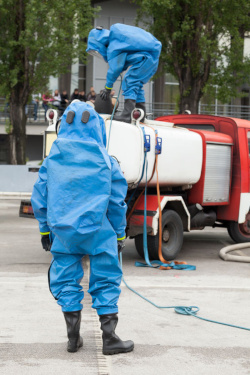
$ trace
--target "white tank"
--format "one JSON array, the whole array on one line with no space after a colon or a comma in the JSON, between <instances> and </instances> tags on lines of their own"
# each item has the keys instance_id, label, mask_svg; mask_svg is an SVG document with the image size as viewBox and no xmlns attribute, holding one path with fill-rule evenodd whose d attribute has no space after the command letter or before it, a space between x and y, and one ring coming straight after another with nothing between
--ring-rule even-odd
<instances>
[{"instance_id":1,"label":"white tank","mask_svg":"<svg viewBox=\"0 0 250 375\"><path fill-rule=\"evenodd\" d=\"M146 135L150 135L150 150L147 154L147 181L152 176L155 160L155 131L158 131L158 137L162 138L162 150L158 157L158 169L160 186L171 186L169 187L191 185L197 182L200 178L202 165L202 139L198 134L186 129L174 127L172 123L168 123L146 120L148 126L144 125L131 124L114 121L112 123L110 133L110 122L109 117L103 116L106 124L107 140L107 145L108 153L116 158L120 164L122 170L130 188L133 188L140 180L142 175L144 158L144 137L143 128ZM156 174L155 172L149 186L156 186ZM145 185L146 177L146 170L144 170L144 175L139 185Z\"/></svg>"}]
</instances>

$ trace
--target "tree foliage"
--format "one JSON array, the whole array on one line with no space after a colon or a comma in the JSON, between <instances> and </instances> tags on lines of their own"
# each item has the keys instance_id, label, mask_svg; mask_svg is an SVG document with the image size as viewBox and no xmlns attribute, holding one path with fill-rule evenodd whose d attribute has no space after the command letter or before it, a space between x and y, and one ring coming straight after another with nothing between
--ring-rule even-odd
<instances>
[{"instance_id":1,"label":"tree foliage","mask_svg":"<svg viewBox=\"0 0 250 375\"><path fill-rule=\"evenodd\" d=\"M85 40L92 25L92 20L97 9L92 8L90 0L73 0L65 2L44 0L0 0L0 93L6 97L10 104L10 116L16 153L13 158L12 163L25 164L25 132L26 118L23 110L32 92L37 91L46 86L49 76L65 73L76 57L84 59L86 46Z\"/></svg>"},{"instance_id":2,"label":"tree foliage","mask_svg":"<svg viewBox=\"0 0 250 375\"><path fill-rule=\"evenodd\" d=\"M233 96L237 96L237 90L240 84L249 82L250 72L250 57L243 57L244 33L250 30L250 0L135 0L139 6L138 15L139 20L149 20L145 23L149 29L162 43L161 65L164 71L172 74L179 80L180 100L180 112L187 108L197 113L198 103L204 93L208 91L211 85L218 85L219 100L227 101Z\"/></svg>"}]
</instances>

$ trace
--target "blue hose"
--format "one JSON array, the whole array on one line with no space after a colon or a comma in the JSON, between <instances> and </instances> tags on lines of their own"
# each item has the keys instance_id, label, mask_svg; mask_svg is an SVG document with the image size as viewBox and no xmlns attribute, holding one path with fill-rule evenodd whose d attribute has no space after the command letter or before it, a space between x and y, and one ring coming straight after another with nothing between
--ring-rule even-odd
<instances>
[{"instance_id":1,"label":"blue hose","mask_svg":"<svg viewBox=\"0 0 250 375\"><path fill-rule=\"evenodd\" d=\"M144 202L144 215L143 236L143 242L144 258L146 263L140 262L135 262L135 266L138 267L144 267L159 268L161 267L174 269L179 270L196 270L196 266L184 264L175 264L175 262L168 263L164 263L159 260L154 260L150 262L149 258L147 242L147 188L147 173L148 167L147 156L147 152L144 152L144 156L145 174L146 182L145 180ZM144 136L145 136L145 132L144 128L142 128Z\"/></svg>"},{"instance_id":2,"label":"blue hose","mask_svg":"<svg viewBox=\"0 0 250 375\"><path fill-rule=\"evenodd\" d=\"M147 298L138 292L128 285L124 278L124 276L122 276L122 280L127 288L141 298L155 307L159 309L174 309L176 313L183 315L189 315L197 318L201 320L209 322L226 326L245 330L250 331L250 328L248 328L231 324L217 321L201 317L197 315L200 309L196 306L162 306L158 305ZM121 269L122 267L122 253L120 253L120 259Z\"/></svg>"},{"instance_id":3,"label":"blue hose","mask_svg":"<svg viewBox=\"0 0 250 375\"><path fill-rule=\"evenodd\" d=\"M147 170L148 166L147 159L147 154L145 151L144 156L144 161L146 176L146 180L144 198L144 218L143 239L143 243L145 262L147 263L137 262L134 264L138 267L145 267L158 268L163 266L167 267L171 267L172 269L185 270L195 270L197 267L190 265L177 265L173 262L165 264L160 261L154 261L150 262L149 257L147 243L147 225L146 221L147 213ZM123 276L122 279L126 287L134 293L155 307L159 309L174 309L176 313L183 315L189 315L197 318L201 320L230 327L246 330L250 332L250 328L235 325L204 318L197 315L200 309L196 306L162 306L158 305L147 298L138 292L128 285ZM120 263L122 269L122 253L120 253Z\"/></svg>"},{"instance_id":4,"label":"blue hose","mask_svg":"<svg viewBox=\"0 0 250 375\"><path fill-rule=\"evenodd\" d=\"M143 177L144 173L144 169L146 168L146 180L144 198L144 224L143 235L144 255L146 263L138 262L134 263L138 267L145 267L158 268L163 266L166 267L171 267L172 269L185 270L195 270L197 267L190 265L177 265L173 262L166 264L156 260L151 262L150 262L148 253L147 240L147 227L146 218L147 214L146 210L147 204L147 170L148 166L147 159L147 154L145 151L144 156L144 161L142 174L140 179L135 190L130 198L129 202L130 202L136 191L139 184ZM231 324L208 319L201 317L197 315L200 309L196 306L162 306L158 305L147 298L138 292L128 285L123 276L122 275L122 280L127 288L134 293L155 307L159 309L174 309L176 313L183 315L189 315L197 318L201 320L230 327L246 330L250 332L250 328L248 328ZM117 98L111 117L110 128L107 149L108 151L110 138L112 122L116 107L118 99ZM122 253L120 253L120 264L122 269ZM122 77L119 91L118 96L119 97L121 89L122 81ZM143 132L145 136L145 132L143 128Z\"/></svg>"}]
</instances>

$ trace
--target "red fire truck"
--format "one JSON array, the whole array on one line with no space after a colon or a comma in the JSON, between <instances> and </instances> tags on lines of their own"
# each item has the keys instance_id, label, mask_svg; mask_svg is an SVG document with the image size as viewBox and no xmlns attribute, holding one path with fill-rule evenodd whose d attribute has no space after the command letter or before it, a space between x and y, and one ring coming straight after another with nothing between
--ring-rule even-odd
<instances>
[{"instance_id":1,"label":"red fire truck","mask_svg":"<svg viewBox=\"0 0 250 375\"><path fill-rule=\"evenodd\" d=\"M132 114L131 124L114 122L111 133L111 125L110 116L103 115L107 132L111 134L109 153L119 161L129 186L127 201L128 205L127 234L130 238L134 238L137 251L143 258L143 233L146 224L148 251L151 259L158 259L159 229L161 233L162 255L167 260L175 259L182 246L183 240L183 232L211 227L224 227L235 242L250 242L250 121L239 119L206 115L176 115L160 117L154 121L146 120L142 124L143 113L139 110L135 110ZM45 132L44 142L45 158L48 154L52 143L56 137L55 121ZM149 151L148 155L150 174L147 184L146 207L145 206L145 173L142 169L143 156L147 147ZM26 201L21 203L20 216L27 215L32 216L32 206ZM157 155L159 151L159 169L161 173L161 181L157 184ZM157 141L162 141L162 154L161 144ZM157 145L154 149L154 141ZM158 224L161 217L161 225Z\"/></svg>"},{"instance_id":2,"label":"red fire truck","mask_svg":"<svg viewBox=\"0 0 250 375\"><path fill-rule=\"evenodd\" d=\"M174 123L174 127L185 128L196 133L202 138L203 152L203 157L201 175L199 181L190 188L184 189L180 188L161 189L162 231L162 253L165 259L169 260L175 258L182 246L183 236L183 231L189 231L195 229L202 229L207 226L227 228L229 234L235 242L250 242L250 122L242 119L204 115L173 115L156 118L157 121L170 122ZM147 230L148 248L151 259L158 259L158 223L159 213L157 195L149 191L147 199ZM143 228L144 199L143 195L139 200L128 223L128 235L134 237L136 248L139 254L143 257L143 236L140 228ZM175 163L174 155L172 162Z\"/></svg>"}]
</instances>

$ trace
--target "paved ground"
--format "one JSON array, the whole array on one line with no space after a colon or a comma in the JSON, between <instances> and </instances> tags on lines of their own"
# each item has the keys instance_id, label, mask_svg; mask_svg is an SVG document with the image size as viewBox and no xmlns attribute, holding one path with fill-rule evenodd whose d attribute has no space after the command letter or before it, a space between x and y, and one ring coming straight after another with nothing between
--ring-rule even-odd
<instances>
[{"instance_id":1,"label":"paved ground","mask_svg":"<svg viewBox=\"0 0 250 375\"><path fill-rule=\"evenodd\" d=\"M47 281L47 272L51 256L41 249L37 223L33 219L18 218L19 201L0 200L0 237L1 241L0 260L0 282L1 298L0 321L0 375L23 374L27 375L54 374L67 375L71 373L75 375L82 374L141 375L156 374L182 375L187 373L191 375L209 375L215 373L221 375L241 375L250 374L250 332L221 326L201 321L192 317L178 315L172 310L159 310L139 298L123 285L119 306L120 310L117 332L123 339L133 339L135 343L135 351L129 354L106 357L101 354L101 339L98 320L95 313L90 307L91 302L86 292L81 332L84 338L84 347L76 354L66 353L66 331L63 316L48 290ZM197 266L197 271L161 271L134 267L134 261L139 260L132 241L128 240L123 262L125 280L134 288L158 304L167 305L199 305L201 316L212 319L250 327L250 264L223 262L218 256L219 249L225 245L232 243L225 230L217 229L186 234L180 259ZM86 260L85 267L84 289L87 290L88 264Z\"/></svg>"}]
</instances>

